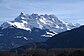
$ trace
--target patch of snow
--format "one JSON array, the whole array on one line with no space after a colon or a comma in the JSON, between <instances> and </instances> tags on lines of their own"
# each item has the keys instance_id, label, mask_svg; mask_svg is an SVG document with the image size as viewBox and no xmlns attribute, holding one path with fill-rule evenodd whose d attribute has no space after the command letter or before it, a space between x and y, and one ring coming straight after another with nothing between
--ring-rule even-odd
<instances>
[{"instance_id":1,"label":"patch of snow","mask_svg":"<svg viewBox=\"0 0 84 56\"><path fill-rule=\"evenodd\" d=\"M24 37L25 40L28 40L27 37Z\"/></svg>"},{"instance_id":2,"label":"patch of snow","mask_svg":"<svg viewBox=\"0 0 84 56\"><path fill-rule=\"evenodd\" d=\"M59 33L52 32L54 33L46 32L46 34L40 36L47 37L51 37Z\"/></svg>"},{"instance_id":3,"label":"patch of snow","mask_svg":"<svg viewBox=\"0 0 84 56\"><path fill-rule=\"evenodd\" d=\"M25 38L23 39L28 40L27 37L21 36L17 36L14 38Z\"/></svg>"},{"instance_id":4,"label":"patch of snow","mask_svg":"<svg viewBox=\"0 0 84 56\"><path fill-rule=\"evenodd\" d=\"M54 33L46 32L48 34L52 36L56 35Z\"/></svg>"},{"instance_id":5,"label":"patch of snow","mask_svg":"<svg viewBox=\"0 0 84 56\"><path fill-rule=\"evenodd\" d=\"M62 29L65 27L60 27Z\"/></svg>"},{"instance_id":6,"label":"patch of snow","mask_svg":"<svg viewBox=\"0 0 84 56\"><path fill-rule=\"evenodd\" d=\"M3 36L3 34L0 34L0 36Z\"/></svg>"},{"instance_id":7,"label":"patch of snow","mask_svg":"<svg viewBox=\"0 0 84 56\"><path fill-rule=\"evenodd\" d=\"M56 28L59 28L58 24L57 26L56 24Z\"/></svg>"},{"instance_id":8,"label":"patch of snow","mask_svg":"<svg viewBox=\"0 0 84 56\"><path fill-rule=\"evenodd\" d=\"M17 27L18 28L31 31L31 29L27 27L25 27L24 23L16 22L13 23L9 22L8 21L9 24Z\"/></svg>"},{"instance_id":9,"label":"patch of snow","mask_svg":"<svg viewBox=\"0 0 84 56\"><path fill-rule=\"evenodd\" d=\"M22 20L22 22L27 24L29 22Z\"/></svg>"},{"instance_id":10,"label":"patch of snow","mask_svg":"<svg viewBox=\"0 0 84 56\"><path fill-rule=\"evenodd\" d=\"M54 21L55 21L53 17L52 19Z\"/></svg>"},{"instance_id":11,"label":"patch of snow","mask_svg":"<svg viewBox=\"0 0 84 56\"><path fill-rule=\"evenodd\" d=\"M47 23L42 19L39 19L40 21L41 22L45 24Z\"/></svg>"},{"instance_id":12,"label":"patch of snow","mask_svg":"<svg viewBox=\"0 0 84 56\"><path fill-rule=\"evenodd\" d=\"M67 28L67 30L72 30L68 28Z\"/></svg>"},{"instance_id":13,"label":"patch of snow","mask_svg":"<svg viewBox=\"0 0 84 56\"><path fill-rule=\"evenodd\" d=\"M40 35L43 37L51 37L53 36L47 35Z\"/></svg>"},{"instance_id":14,"label":"patch of snow","mask_svg":"<svg viewBox=\"0 0 84 56\"><path fill-rule=\"evenodd\" d=\"M22 38L22 36L17 36L14 38Z\"/></svg>"},{"instance_id":15,"label":"patch of snow","mask_svg":"<svg viewBox=\"0 0 84 56\"><path fill-rule=\"evenodd\" d=\"M44 27L37 21L38 24L40 29L42 29Z\"/></svg>"},{"instance_id":16,"label":"patch of snow","mask_svg":"<svg viewBox=\"0 0 84 56\"><path fill-rule=\"evenodd\" d=\"M47 20L45 18L41 18L45 21Z\"/></svg>"},{"instance_id":17,"label":"patch of snow","mask_svg":"<svg viewBox=\"0 0 84 56\"><path fill-rule=\"evenodd\" d=\"M21 17L22 19L26 19L27 18Z\"/></svg>"}]
</instances>

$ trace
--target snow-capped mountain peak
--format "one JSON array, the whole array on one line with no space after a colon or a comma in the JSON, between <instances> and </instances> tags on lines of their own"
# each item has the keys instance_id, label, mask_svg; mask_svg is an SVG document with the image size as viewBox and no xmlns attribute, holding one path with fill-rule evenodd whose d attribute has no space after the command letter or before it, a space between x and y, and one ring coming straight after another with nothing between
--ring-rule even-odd
<instances>
[{"instance_id":1,"label":"snow-capped mountain peak","mask_svg":"<svg viewBox=\"0 0 84 56\"><path fill-rule=\"evenodd\" d=\"M49 38L50 37L51 37L62 32L73 29L74 28L76 28L80 26L80 24L74 24L65 22L59 19L54 15L46 15L48 14L42 15L34 14L34 13L30 15L29 14L25 14L21 12L20 15L15 18L15 20L11 21L4 22L1 26L0 29L0 39L1 43L0 44L1 45L0 48L1 46L0 51L2 49L15 48L23 45L27 43L42 42L46 42Z\"/></svg>"},{"instance_id":2,"label":"snow-capped mountain peak","mask_svg":"<svg viewBox=\"0 0 84 56\"><path fill-rule=\"evenodd\" d=\"M53 35L63 32L64 31L70 30L74 28L76 28L79 27L81 25L77 26L78 24L75 25L71 23L67 23L63 21L58 19L55 15L47 15L46 13L45 15L38 15L38 14L34 14L35 13L31 14L32 15L25 14L21 12L20 15L18 17L16 17L14 21L9 21L9 22L6 22L1 25L4 28L9 27L9 26L13 26L21 29L28 30L28 31L31 31L32 28L39 28L39 29L48 29L49 31L46 32L47 35L49 35L49 36L52 35L50 32L54 32ZM42 35L42 36L45 36L45 35ZM49 32L49 31L51 31Z\"/></svg>"},{"instance_id":3,"label":"snow-capped mountain peak","mask_svg":"<svg viewBox=\"0 0 84 56\"><path fill-rule=\"evenodd\" d=\"M19 16L15 18L14 22L15 21L16 22L21 22L22 20L26 21L27 19L26 15L22 12L21 12Z\"/></svg>"}]
</instances>

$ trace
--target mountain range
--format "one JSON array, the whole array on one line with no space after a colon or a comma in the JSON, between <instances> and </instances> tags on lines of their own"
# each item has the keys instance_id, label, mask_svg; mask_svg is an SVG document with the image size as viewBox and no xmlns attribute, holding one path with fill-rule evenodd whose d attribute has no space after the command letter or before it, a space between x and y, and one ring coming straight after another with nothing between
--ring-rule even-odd
<instances>
[{"instance_id":1,"label":"mountain range","mask_svg":"<svg viewBox=\"0 0 84 56\"><path fill-rule=\"evenodd\" d=\"M60 49L58 48L63 49L67 48L65 49L70 48L72 49L77 48L84 48L84 26L81 26L81 27L73 29L72 30L63 32L56 35L51 38L50 38L45 42L37 42L31 43L21 46L17 48L11 49L11 51L15 52L16 51L20 53L23 53L24 52L29 48L39 49L40 48L48 50L51 49L57 48Z\"/></svg>"},{"instance_id":2,"label":"mountain range","mask_svg":"<svg viewBox=\"0 0 84 56\"><path fill-rule=\"evenodd\" d=\"M51 37L55 35L56 34L69 30L74 29L72 28L76 28L80 26L81 25L77 23L77 24L68 23L63 21L59 19L54 15L46 15L48 14L42 15L34 14L34 13L30 15L26 14L25 14L21 12L21 14L17 17L16 17L14 21L9 21L2 24L1 26L3 29L8 27L13 26L17 28L24 29L24 30L31 31L32 28L38 28L44 30L42 29L47 29L52 32L54 33L47 32L46 30L46 35L41 35L47 37Z\"/></svg>"},{"instance_id":3,"label":"mountain range","mask_svg":"<svg viewBox=\"0 0 84 56\"><path fill-rule=\"evenodd\" d=\"M42 15L34 14L34 13L30 15L29 14L25 14L21 12L22 13L13 20L15 21L8 21L3 23L0 28L0 50L6 50L19 47L25 45L29 43L35 44L36 43L45 42L47 41L48 43L47 44L51 42L52 43L54 44L53 41L48 40L51 39L51 40L54 38L51 38L56 36L54 35L58 35L63 32L72 30L73 29L80 27L80 24L74 24L65 22L59 19L54 15L46 15L48 14ZM30 44L29 44L29 45L33 46Z\"/></svg>"}]
</instances>

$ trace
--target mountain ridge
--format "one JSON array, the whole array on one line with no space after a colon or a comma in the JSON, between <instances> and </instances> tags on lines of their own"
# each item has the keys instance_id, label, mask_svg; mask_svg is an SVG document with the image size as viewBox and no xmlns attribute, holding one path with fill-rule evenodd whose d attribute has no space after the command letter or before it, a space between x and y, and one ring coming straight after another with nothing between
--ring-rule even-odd
<instances>
[{"instance_id":1,"label":"mountain ridge","mask_svg":"<svg viewBox=\"0 0 84 56\"><path fill-rule=\"evenodd\" d=\"M16 17L14 21L9 21L2 24L1 26L3 29L8 27L13 26L17 28L23 29L28 31L32 31L30 30L35 27L35 28L46 29L50 30L50 31L54 33L49 33L48 31L48 34L53 35L49 37L55 36L54 35L65 31L70 30L74 28L80 27L80 23L78 26L78 24L76 25L71 23L67 23L63 21L58 19L55 15L46 15L48 14L42 15L34 14L34 13L30 15L26 14L25 14L21 12L21 14L17 17ZM48 36L46 35L41 35L44 36ZM47 33L47 32L46 31L46 33Z\"/></svg>"},{"instance_id":2,"label":"mountain ridge","mask_svg":"<svg viewBox=\"0 0 84 56\"><path fill-rule=\"evenodd\" d=\"M16 51L16 49L19 53L21 51L23 52L27 49L29 48L38 49L40 48L45 49L47 50L57 48L62 48L62 49L66 48L64 49L69 48L84 48L84 37L83 39L84 35L84 25L78 28L72 29L73 30L63 32L56 35L51 38L50 38L45 42L36 42L24 45L17 48L11 49L11 51ZM20 50L20 51L19 51L19 50Z\"/></svg>"},{"instance_id":3,"label":"mountain ridge","mask_svg":"<svg viewBox=\"0 0 84 56\"><path fill-rule=\"evenodd\" d=\"M6 22L1 25L0 32L0 48L1 46L0 50L5 50L13 48L16 48L26 44L27 43L31 43L36 44L34 42L38 43L39 44L42 42L46 42L47 40L52 38L54 36L65 31L74 29L75 28L80 27L80 25L78 26L76 26L73 24L66 23L60 20L54 15L49 15L45 14L45 15L32 14L30 15L21 13L20 15L15 18L15 20ZM43 43L42 45L44 45Z\"/></svg>"},{"instance_id":4,"label":"mountain ridge","mask_svg":"<svg viewBox=\"0 0 84 56\"><path fill-rule=\"evenodd\" d=\"M83 48L84 47L83 43L84 45L84 37L83 39L84 35L83 32L84 34L84 25L78 28L73 29L69 31L64 32L54 36L51 38L47 40L47 44L49 47L50 48Z\"/></svg>"}]
</instances>

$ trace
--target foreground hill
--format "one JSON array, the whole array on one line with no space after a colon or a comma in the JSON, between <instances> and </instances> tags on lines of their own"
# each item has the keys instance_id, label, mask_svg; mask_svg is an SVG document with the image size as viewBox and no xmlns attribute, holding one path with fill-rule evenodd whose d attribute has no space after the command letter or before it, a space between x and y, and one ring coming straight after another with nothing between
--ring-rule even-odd
<instances>
[{"instance_id":1,"label":"foreground hill","mask_svg":"<svg viewBox=\"0 0 84 56\"><path fill-rule=\"evenodd\" d=\"M81 26L81 27L68 31L64 32L54 36L47 41L48 48L84 48L84 26Z\"/></svg>"}]
</instances>

